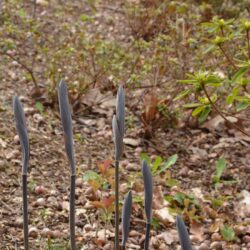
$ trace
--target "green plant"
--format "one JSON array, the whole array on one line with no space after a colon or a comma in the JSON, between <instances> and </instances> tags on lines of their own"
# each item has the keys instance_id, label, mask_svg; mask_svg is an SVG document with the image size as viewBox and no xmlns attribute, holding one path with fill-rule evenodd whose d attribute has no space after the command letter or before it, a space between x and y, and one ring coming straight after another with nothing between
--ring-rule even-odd
<instances>
[{"instance_id":1,"label":"green plant","mask_svg":"<svg viewBox=\"0 0 250 250\"><path fill-rule=\"evenodd\" d=\"M232 19L226 20L215 17L209 22L202 23L202 32L199 39L200 44L200 48L197 49L197 53L200 53L203 57L205 63L191 74L187 74L185 80L179 80L180 83L189 84L186 88L175 97L176 101L188 96L196 101L185 105L183 107L193 109L192 115L199 117L199 121L202 122L206 120L212 109L219 115L229 124L249 137L250 135L241 125L230 122L227 116L236 116L248 108L250 103L248 90L249 78L249 61L250 55L249 38L249 21L245 19L236 20ZM244 119L241 115L240 119Z\"/></svg>"},{"instance_id":2,"label":"green plant","mask_svg":"<svg viewBox=\"0 0 250 250\"><path fill-rule=\"evenodd\" d=\"M27 129L26 124L25 117L22 105L17 95L14 99L13 105L14 113L16 124L16 129L19 136L20 141L22 150L22 188L23 210L23 222L24 244L24 249L27 250L29 249L28 232L28 204L27 183L27 176L29 160L29 142Z\"/></svg>"},{"instance_id":3,"label":"green plant","mask_svg":"<svg viewBox=\"0 0 250 250\"><path fill-rule=\"evenodd\" d=\"M58 95L61 119L64 132L65 146L66 151L68 159L70 163L71 178L70 181L70 235L71 249L74 250L76 249L75 236L75 181L76 177L75 168L74 149L73 142L73 136L72 125L71 114L70 114L68 98L67 87L63 80L59 83L58 94Z\"/></svg>"},{"instance_id":4,"label":"green plant","mask_svg":"<svg viewBox=\"0 0 250 250\"><path fill-rule=\"evenodd\" d=\"M186 215L190 220L194 220L199 221L200 217L201 209L201 207L198 200L192 195L190 195L180 191L175 191L177 192L174 192L169 195L164 196L164 199L170 203L169 208L168 208L171 213L176 214L180 214L182 213Z\"/></svg>"},{"instance_id":5,"label":"green plant","mask_svg":"<svg viewBox=\"0 0 250 250\"><path fill-rule=\"evenodd\" d=\"M225 226L220 227L220 233L225 240L227 241L231 241L235 240L236 236L233 228L225 225Z\"/></svg>"},{"instance_id":6,"label":"green plant","mask_svg":"<svg viewBox=\"0 0 250 250\"><path fill-rule=\"evenodd\" d=\"M173 165L175 164L178 158L178 156L179 155L175 154L171 156L165 161L163 161L162 157L158 156L156 157L154 161L151 161L150 157L145 153L142 153L140 156L141 160L145 160L148 165L150 166L153 176L159 175L159 174L163 173Z\"/></svg>"},{"instance_id":7,"label":"green plant","mask_svg":"<svg viewBox=\"0 0 250 250\"><path fill-rule=\"evenodd\" d=\"M215 174L212 178L212 180L214 184L216 189L222 184L233 184L238 182L235 180L222 180L221 178L223 173L226 169L227 165L227 163L224 157L220 157L217 161L216 164L215 168L216 168Z\"/></svg>"}]
</instances>

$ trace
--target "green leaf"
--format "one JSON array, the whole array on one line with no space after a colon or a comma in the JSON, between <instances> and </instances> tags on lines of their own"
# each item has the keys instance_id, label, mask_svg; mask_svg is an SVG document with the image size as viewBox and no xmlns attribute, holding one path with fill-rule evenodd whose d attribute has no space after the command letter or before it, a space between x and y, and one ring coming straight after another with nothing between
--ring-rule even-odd
<instances>
[{"instance_id":1,"label":"green leaf","mask_svg":"<svg viewBox=\"0 0 250 250\"><path fill-rule=\"evenodd\" d=\"M178 180L174 179L167 179L166 182L166 186L171 187L176 186L180 185L179 184Z\"/></svg>"},{"instance_id":2,"label":"green leaf","mask_svg":"<svg viewBox=\"0 0 250 250\"><path fill-rule=\"evenodd\" d=\"M83 180L85 181L94 180L100 180L100 177L96 172L89 170L88 171L87 170L83 176Z\"/></svg>"},{"instance_id":3,"label":"green leaf","mask_svg":"<svg viewBox=\"0 0 250 250\"><path fill-rule=\"evenodd\" d=\"M243 67L241 68L236 72L232 78L232 81L237 82L249 69L249 67Z\"/></svg>"},{"instance_id":4,"label":"green leaf","mask_svg":"<svg viewBox=\"0 0 250 250\"><path fill-rule=\"evenodd\" d=\"M221 157L221 159L220 157L216 163L216 176L220 181L221 176L224 171L226 167L226 161L224 157Z\"/></svg>"},{"instance_id":5,"label":"green leaf","mask_svg":"<svg viewBox=\"0 0 250 250\"><path fill-rule=\"evenodd\" d=\"M141 161L145 160L148 165L151 165L151 160L149 156L145 153L141 153L140 158Z\"/></svg>"},{"instance_id":6,"label":"green leaf","mask_svg":"<svg viewBox=\"0 0 250 250\"><path fill-rule=\"evenodd\" d=\"M186 108L194 108L204 105L200 103L190 103L188 104L184 104L183 107Z\"/></svg>"},{"instance_id":7,"label":"green leaf","mask_svg":"<svg viewBox=\"0 0 250 250\"><path fill-rule=\"evenodd\" d=\"M192 113L192 116L196 116L202 112L204 110L205 106L202 106L195 108Z\"/></svg>"},{"instance_id":8,"label":"green leaf","mask_svg":"<svg viewBox=\"0 0 250 250\"><path fill-rule=\"evenodd\" d=\"M229 241L233 241L235 238L235 233L233 229L233 228L226 226L224 226L220 228L220 232L224 240Z\"/></svg>"},{"instance_id":9,"label":"green leaf","mask_svg":"<svg viewBox=\"0 0 250 250\"><path fill-rule=\"evenodd\" d=\"M42 103L40 102L36 102L35 107L41 114L44 110L44 107Z\"/></svg>"},{"instance_id":10,"label":"green leaf","mask_svg":"<svg viewBox=\"0 0 250 250\"><path fill-rule=\"evenodd\" d=\"M237 104L236 108L237 112L241 111L249 107L250 105L249 103L245 102L241 102Z\"/></svg>"},{"instance_id":11,"label":"green leaf","mask_svg":"<svg viewBox=\"0 0 250 250\"><path fill-rule=\"evenodd\" d=\"M211 110L210 106L206 106L203 110L200 116L199 117L198 121L201 123L205 121L207 118Z\"/></svg>"},{"instance_id":12,"label":"green leaf","mask_svg":"<svg viewBox=\"0 0 250 250\"><path fill-rule=\"evenodd\" d=\"M174 99L174 101L180 100L181 99L188 95L191 91L191 89L186 89L188 90L185 90L178 94Z\"/></svg>"},{"instance_id":13,"label":"green leaf","mask_svg":"<svg viewBox=\"0 0 250 250\"><path fill-rule=\"evenodd\" d=\"M234 99L235 96L233 94L229 94L226 99L226 103L229 105L233 103Z\"/></svg>"},{"instance_id":14,"label":"green leaf","mask_svg":"<svg viewBox=\"0 0 250 250\"><path fill-rule=\"evenodd\" d=\"M162 173L163 172L170 167L175 164L178 158L178 156L179 155L175 154L171 156L170 156L167 161L165 165L160 169L158 173Z\"/></svg>"},{"instance_id":15,"label":"green leaf","mask_svg":"<svg viewBox=\"0 0 250 250\"><path fill-rule=\"evenodd\" d=\"M213 44L209 45L203 52L203 54L206 54L210 52L216 48L217 47Z\"/></svg>"},{"instance_id":16,"label":"green leaf","mask_svg":"<svg viewBox=\"0 0 250 250\"><path fill-rule=\"evenodd\" d=\"M159 167L162 162L162 158L159 156L157 156L153 164L152 168L152 172L153 174L157 171Z\"/></svg>"}]
</instances>

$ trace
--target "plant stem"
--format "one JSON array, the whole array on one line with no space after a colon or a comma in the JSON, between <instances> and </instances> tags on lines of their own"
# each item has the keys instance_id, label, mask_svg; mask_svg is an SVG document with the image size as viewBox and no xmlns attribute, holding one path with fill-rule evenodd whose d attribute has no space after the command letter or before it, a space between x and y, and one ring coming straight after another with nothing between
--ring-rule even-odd
<instances>
[{"instance_id":1,"label":"plant stem","mask_svg":"<svg viewBox=\"0 0 250 250\"><path fill-rule=\"evenodd\" d=\"M36 78L35 78L33 70L31 69L25 64L17 58L10 54L6 52L1 52L1 54L6 56L10 58L14 61L18 63L21 67L29 73L36 88L38 89L38 84Z\"/></svg>"},{"instance_id":2,"label":"plant stem","mask_svg":"<svg viewBox=\"0 0 250 250\"><path fill-rule=\"evenodd\" d=\"M250 40L249 42L250 38L249 35L249 31L247 28L246 32L247 40L248 54L248 58L250 59Z\"/></svg>"},{"instance_id":3,"label":"plant stem","mask_svg":"<svg viewBox=\"0 0 250 250\"><path fill-rule=\"evenodd\" d=\"M73 174L71 175L70 192L70 238L71 250L75 250L76 249L75 236L75 181L76 177L75 174Z\"/></svg>"},{"instance_id":4,"label":"plant stem","mask_svg":"<svg viewBox=\"0 0 250 250\"><path fill-rule=\"evenodd\" d=\"M149 245L150 233L151 224L147 222L146 225L146 230L145 239L144 246L144 250L148 250Z\"/></svg>"},{"instance_id":5,"label":"plant stem","mask_svg":"<svg viewBox=\"0 0 250 250\"><path fill-rule=\"evenodd\" d=\"M119 250L119 161L115 161L115 250Z\"/></svg>"},{"instance_id":6,"label":"plant stem","mask_svg":"<svg viewBox=\"0 0 250 250\"><path fill-rule=\"evenodd\" d=\"M232 65L235 70L237 70L237 68L235 64L227 54L222 46L223 45L218 45L223 54L231 65Z\"/></svg>"},{"instance_id":7,"label":"plant stem","mask_svg":"<svg viewBox=\"0 0 250 250\"><path fill-rule=\"evenodd\" d=\"M23 224L24 242L24 249L27 250L29 249L28 238L28 206L27 189L27 174L22 174L22 188L23 194L22 192L23 198Z\"/></svg>"},{"instance_id":8,"label":"plant stem","mask_svg":"<svg viewBox=\"0 0 250 250\"><path fill-rule=\"evenodd\" d=\"M216 112L226 121L230 124L236 129L243 133L245 135L249 137L250 137L250 134L249 134L238 126L227 119L226 117L219 109L212 101L206 89L204 84L201 84L203 90L209 102Z\"/></svg>"}]
</instances>

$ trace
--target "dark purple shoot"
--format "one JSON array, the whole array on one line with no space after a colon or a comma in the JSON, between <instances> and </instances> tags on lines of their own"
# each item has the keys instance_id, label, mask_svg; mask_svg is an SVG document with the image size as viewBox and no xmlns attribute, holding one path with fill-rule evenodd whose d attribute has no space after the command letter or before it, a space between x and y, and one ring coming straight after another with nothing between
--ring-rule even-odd
<instances>
[{"instance_id":1,"label":"dark purple shoot","mask_svg":"<svg viewBox=\"0 0 250 250\"><path fill-rule=\"evenodd\" d=\"M23 209L23 221L24 243L24 249L27 250L29 249L28 234L28 208L27 187L27 176L29 160L29 142L27 129L25 119L25 117L22 105L18 97L16 96L15 95L13 102L14 115L16 123L16 129L19 136L20 141L22 150L22 187Z\"/></svg>"},{"instance_id":2,"label":"dark purple shoot","mask_svg":"<svg viewBox=\"0 0 250 250\"><path fill-rule=\"evenodd\" d=\"M70 164L71 173L70 192L70 216L69 214L70 220L70 238L71 250L75 250L76 248L75 237L75 181L76 177L75 172L75 165L74 152L73 139L72 120L69 105L67 87L63 80L61 80L58 90L58 95L60 111L61 119L64 132L65 146L66 151Z\"/></svg>"},{"instance_id":3,"label":"dark purple shoot","mask_svg":"<svg viewBox=\"0 0 250 250\"><path fill-rule=\"evenodd\" d=\"M178 215L177 214L176 220L176 224L178 232L180 242L182 249L183 250L192 250L192 248L188 232L184 222L182 218Z\"/></svg>"}]
</instances>

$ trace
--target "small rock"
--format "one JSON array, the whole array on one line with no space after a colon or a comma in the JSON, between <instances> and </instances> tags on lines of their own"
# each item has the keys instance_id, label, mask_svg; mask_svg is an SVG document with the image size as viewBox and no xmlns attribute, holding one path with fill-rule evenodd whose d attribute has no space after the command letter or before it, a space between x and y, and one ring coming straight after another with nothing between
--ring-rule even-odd
<instances>
[{"instance_id":1,"label":"small rock","mask_svg":"<svg viewBox=\"0 0 250 250\"><path fill-rule=\"evenodd\" d=\"M86 224L84 227L85 231L88 232L94 229L92 227L90 224Z\"/></svg>"},{"instance_id":2,"label":"small rock","mask_svg":"<svg viewBox=\"0 0 250 250\"><path fill-rule=\"evenodd\" d=\"M222 248L222 243L218 241L215 241L211 243L210 248L212 250L221 250Z\"/></svg>"},{"instance_id":3,"label":"small rock","mask_svg":"<svg viewBox=\"0 0 250 250\"><path fill-rule=\"evenodd\" d=\"M188 171L189 171L188 167L184 167L179 171L179 175L183 177L187 177L188 175Z\"/></svg>"},{"instance_id":4,"label":"small rock","mask_svg":"<svg viewBox=\"0 0 250 250\"><path fill-rule=\"evenodd\" d=\"M14 223L16 227L21 228L23 227L23 218L22 217L18 217L17 219L16 217L15 223Z\"/></svg>"},{"instance_id":5,"label":"small rock","mask_svg":"<svg viewBox=\"0 0 250 250\"><path fill-rule=\"evenodd\" d=\"M62 235L61 231L57 230L56 230L52 232L52 237L56 239L58 239L62 237Z\"/></svg>"},{"instance_id":6,"label":"small rock","mask_svg":"<svg viewBox=\"0 0 250 250\"><path fill-rule=\"evenodd\" d=\"M83 184L83 179L81 178L77 178L76 181L76 187L82 188Z\"/></svg>"},{"instance_id":7,"label":"small rock","mask_svg":"<svg viewBox=\"0 0 250 250\"><path fill-rule=\"evenodd\" d=\"M126 168L127 171L135 171L139 170L139 166L140 167L138 164L134 163L129 163Z\"/></svg>"},{"instance_id":8,"label":"small rock","mask_svg":"<svg viewBox=\"0 0 250 250\"><path fill-rule=\"evenodd\" d=\"M14 137L14 142L15 144L19 144L19 137L20 136L16 135Z\"/></svg>"},{"instance_id":9,"label":"small rock","mask_svg":"<svg viewBox=\"0 0 250 250\"><path fill-rule=\"evenodd\" d=\"M38 229L36 227L33 227L29 228L29 233L28 231L29 236L33 238L37 238L38 234Z\"/></svg>"},{"instance_id":10,"label":"small rock","mask_svg":"<svg viewBox=\"0 0 250 250\"><path fill-rule=\"evenodd\" d=\"M18 150L12 150L6 154L6 159L8 160L16 158L19 154L20 154Z\"/></svg>"},{"instance_id":11,"label":"small rock","mask_svg":"<svg viewBox=\"0 0 250 250\"><path fill-rule=\"evenodd\" d=\"M237 226L236 227L235 225L234 230L237 236L241 235L245 235L247 231L247 227L245 227L241 225Z\"/></svg>"},{"instance_id":12,"label":"small rock","mask_svg":"<svg viewBox=\"0 0 250 250\"><path fill-rule=\"evenodd\" d=\"M41 236L44 238L48 238L53 237L53 232L48 228L44 228L41 232Z\"/></svg>"},{"instance_id":13,"label":"small rock","mask_svg":"<svg viewBox=\"0 0 250 250\"><path fill-rule=\"evenodd\" d=\"M44 206L45 204L45 199L43 198L38 198L35 203L35 206Z\"/></svg>"},{"instance_id":14,"label":"small rock","mask_svg":"<svg viewBox=\"0 0 250 250\"><path fill-rule=\"evenodd\" d=\"M37 121L38 125L40 125L44 123L45 123L43 116L38 113L35 113L33 116L33 117L36 123Z\"/></svg>"},{"instance_id":15,"label":"small rock","mask_svg":"<svg viewBox=\"0 0 250 250\"><path fill-rule=\"evenodd\" d=\"M213 233L211 237L212 241L220 241L221 239L221 237L219 233Z\"/></svg>"},{"instance_id":16,"label":"small rock","mask_svg":"<svg viewBox=\"0 0 250 250\"><path fill-rule=\"evenodd\" d=\"M25 115L30 116L28 115L32 115L37 111L35 109L31 107L32 108L28 107L24 107L24 111Z\"/></svg>"},{"instance_id":17,"label":"small rock","mask_svg":"<svg viewBox=\"0 0 250 250\"><path fill-rule=\"evenodd\" d=\"M0 171L2 170L6 170L5 169L6 162L4 160L0 160Z\"/></svg>"},{"instance_id":18,"label":"small rock","mask_svg":"<svg viewBox=\"0 0 250 250\"><path fill-rule=\"evenodd\" d=\"M245 235L242 240L243 240L244 243L250 243L250 236L249 235Z\"/></svg>"},{"instance_id":19,"label":"small rock","mask_svg":"<svg viewBox=\"0 0 250 250\"><path fill-rule=\"evenodd\" d=\"M199 246L198 250L209 250L209 246L205 243L203 243Z\"/></svg>"}]
</instances>

